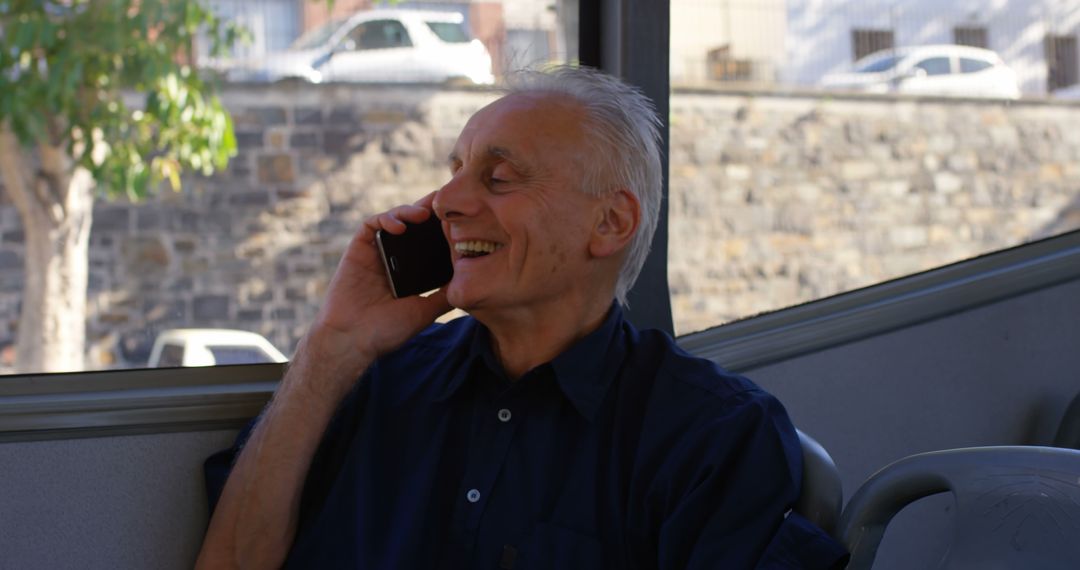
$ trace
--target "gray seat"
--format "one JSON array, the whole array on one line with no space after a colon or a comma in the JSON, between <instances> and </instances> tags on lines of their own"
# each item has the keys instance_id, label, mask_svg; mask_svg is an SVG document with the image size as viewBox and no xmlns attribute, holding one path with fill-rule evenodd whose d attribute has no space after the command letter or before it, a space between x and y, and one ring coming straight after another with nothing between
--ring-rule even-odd
<instances>
[{"instance_id":1,"label":"gray seat","mask_svg":"<svg viewBox=\"0 0 1080 570\"><path fill-rule=\"evenodd\" d=\"M1080 568L1080 451L1050 447L1007 446L958 449L914 455L892 463L875 474L862 485L845 508L840 524L840 534L852 557L847 570L862 570L870 568L889 521L908 504L932 494L952 492L956 501L955 526L948 552L938 567L952 570L1021 569L1060 570Z\"/></svg>"},{"instance_id":2,"label":"gray seat","mask_svg":"<svg viewBox=\"0 0 1080 570\"><path fill-rule=\"evenodd\" d=\"M797 430L803 453L803 480L802 493L793 509L832 536L836 536L836 526L840 518L843 501L842 485L838 469L828 452L815 440L801 431Z\"/></svg>"}]
</instances>

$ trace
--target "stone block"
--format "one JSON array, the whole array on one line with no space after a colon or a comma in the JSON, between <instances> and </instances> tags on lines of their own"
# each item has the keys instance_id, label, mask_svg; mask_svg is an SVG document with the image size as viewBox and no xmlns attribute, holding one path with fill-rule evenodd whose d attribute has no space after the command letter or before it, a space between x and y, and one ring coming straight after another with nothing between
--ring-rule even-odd
<instances>
[{"instance_id":1,"label":"stone block","mask_svg":"<svg viewBox=\"0 0 1080 570\"><path fill-rule=\"evenodd\" d=\"M202 295L195 297L193 304L193 316L196 321L217 321L229 319L230 298L223 295Z\"/></svg>"},{"instance_id":2,"label":"stone block","mask_svg":"<svg viewBox=\"0 0 1080 570\"><path fill-rule=\"evenodd\" d=\"M317 133L313 132L297 132L290 135L289 142L290 148L298 149L301 148L317 148L319 145L319 138Z\"/></svg>"},{"instance_id":3,"label":"stone block","mask_svg":"<svg viewBox=\"0 0 1080 570\"><path fill-rule=\"evenodd\" d=\"M125 232L129 230L131 214L127 207L118 206L112 207L107 206L105 207L97 207L94 212L92 230L95 232Z\"/></svg>"},{"instance_id":4,"label":"stone block","mask_svg":"<svg viewBox=\"0 0 1080 570\"><path fill-rule=\"evenodd\" d=\"M161 237L155 236L136 236L123 241L121 248L126 265L134 274L142 276L159 276L170 266L172 255Z\"/></svg>"},{"instance_id":5,"label":"stone block","mask_svg":"<svg viewBox=\"0 0 1080 570\"><path fill-rule=\"evenodd\" d=\"M949 172L938 172L933 177L933 185L936 192L943 194L950 194L958 191L963 188L963 178Z\"/></svg>"},{"instance_id":6,"label":"stone block","mask_svg":"<svg viewBox=\"0 0 1080 570\"><path fill-rule=\"evenodd\" d=\"M359 125L355 108L351 106L340 106L332 108L327 119L327 123L333 125L358 127Z\"/></svg>"},{"instance_id":7,"label":"stone block","mask_svg":"<svg viewBox=\"0 0 1080 570\"><path fill-rule=\"evenodd\" d=\"M142 231L162 228L163 223L163 216L161 212L149 209L145 207L136 211L136 229Z\"/></svg>"},{"instance_id":8,"label":"stone block","mask_svg":"<svg viewBox=\"0 0 1080 570\"><path fill-rule=\"evenodd\" d=\"M840 175L845 180L865 180L875 177L880 172L880 168L876 163L869 161L845 161L840 166Z\"/></svg>"},{"instance_id":9,"label":"stone block","mask_svg":"<svg viewBox=\"0 0 1080 570\"><path fill-rule=\"evenodd\" d=\"M264 131L242 131L238 130L235 134L237 142L238 149L242 151L262 148L264 144Z\"/></svg>"},{"instance_id":10,"label":"stone block","mask_svg":"<svg viewBox=\"0 0 1080 570\"><path fill-rule=\"evenodd\" d=\"M293 157L287 154L270 154L258 157L257 165L257 178L260 183L272 184L285 183L291 183L295 181L295 173Z\"/></svg>"},{"instance_id":11,"label":"stone block","mask_svg":"<svg viewBox=\"0 0 1080 570\"><path fill-rule=\"evenodd\" d=\"M264 190L255 190L251 191L246 191L231 193L227 202L232 206L253 207L264 207L270 204L270 193Z\"/></svg>"},{"instance_id":12,"label":"stone block","mask_svg":"<svg viewBox=\"0 0 1080 570\"><path fill-rule=\"evenodd\" d=\"M281 151L285 149L286 133L281 129L273 129L267 133L266 139L268 148L277 151Z\"/></svg>"},{"instance_id":13,"label":"stone block","mask_svg":"<svg viewBox=\"0 0 1080 570\"><path fill-rule=\"evenodd\" d=\"M302 107L298 106L293 108L293 116L294 124L299 125L321 125L323 122L323 116L322 109L317 107Z\"/></svg>"},{"instance_id":14,"label":"stone block","mask_svg":"<svg viewBox=\"0 0 1080 570\"><path fill-rule=\"evenodd\" d=\"M147 301L143 305L142 313L143 317L146 321L151 323L163 321L172 322L183 322L185 318L187 306L186 301L179 299L178 300L164 301L159 300Z\"/></svg>"},{"instance_id":15,"label":"stone block","mask_svg":"<svg viewBox=\"0 0 1080 570\"><path fill-rule=\"evenodd\" d=\"M728 180L735 181L746 181L751 177L752 171L750 166L743 164L728 164L725 169L725 174Z\"/></svg>"},{"instance_id":16,"label":"stone block","mask_svg":"<svg viewBox=\"0 0 1080 570\"><path fill-rule=\"evenodd\" d=\"M255 106L233 112L233 121L238 127L243 126L264 126L284 125L287 121L285 108L273 106Z\"/></svg>"},{"instance_id":17,"label":"stone block","mask_svg":"<svg viewBox=\"0 0 1080 570\"><path fill-rule=\"evenodd\" d=\"M0 250L0 271L19 270L23 269L23 262L21 256L14 252Z\"/></svg>"},{"instance_id":18,"label":"stone block","mask_svg":"<svg viewBox=\"0 0 1080 570\"><path fill-rule=\"evenodd\" d=\"M20 230L16 230L14 231L7 231L0 235L0 242L11 244L23 244L25 239L24 233Z\"/></svg>"},{"instance_id":19,"label":"stone block","mask_svg":"<svg viewBox=\"0 0 1080 570\"><path fill-rule=\"evenodd\" d=\"M242 309L237 311L237 320L241 322L260 322L264 321L264 311L260 308L254 308L252 309Z\"/></svg>"},{"instance_id":20,"label":"stone block","mask_svg":"<svg viewBox=\"0 0 1080 570\"><path fill-rule=\"evenodd\" d=\"M323 143L322 148L325 153L336 155L346 155L362 147L362 137L354 131L327 131L323 133Z\"/></svg>"}]
</instances>

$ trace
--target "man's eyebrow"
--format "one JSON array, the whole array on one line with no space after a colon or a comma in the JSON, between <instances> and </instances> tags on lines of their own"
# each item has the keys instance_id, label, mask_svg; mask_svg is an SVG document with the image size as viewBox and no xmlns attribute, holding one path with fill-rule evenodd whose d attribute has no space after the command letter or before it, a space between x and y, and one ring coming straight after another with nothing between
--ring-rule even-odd
<instances>
[{"instance_id":1,"label":"man's eyebrow","mask_svg":"<svg viewBox=\"0 0 1080 570\"><path fill-rule=\"evenodd\" d=\"M485 152L487 156L499 159L508 162L516 169L524 169L526 166L516 159L513 152L509 149L505 147L497 146L488 146ZM456 151L451 151L447 158L447 162L451 165L462 162L459 155Z\"/></svg>"},{"instance_id":2,"label":"man's eyebrow","mask_svg":"<svg viewBox=\"0 0 1080 570\"><path fill-rule=\"evenodd\" d=\"M522 174L526 174L529 170L528 165L524 163L515 157L514 153L507 148L498 146L490 146L486 149L488 155L499 159L509 163L512 168Z\"/></svg>"}]
</instances>

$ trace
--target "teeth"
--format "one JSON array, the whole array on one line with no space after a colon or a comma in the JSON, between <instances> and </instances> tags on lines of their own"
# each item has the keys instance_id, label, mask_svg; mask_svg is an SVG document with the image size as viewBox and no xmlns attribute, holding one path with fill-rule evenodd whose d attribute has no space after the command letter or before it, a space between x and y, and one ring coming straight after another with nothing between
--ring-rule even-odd
<instances>
[{"instance_id":1,"label":"teeth","mask_svg":"<svg viewBox=\"0 0 1080 570\"><path fill-rule=\"evenodd\" d=\"M492 253L503 246L497 243L485 241L473 240L475 241L455 242L455 250L466 255L475 255Z\"/></svg>"}]
</instances>

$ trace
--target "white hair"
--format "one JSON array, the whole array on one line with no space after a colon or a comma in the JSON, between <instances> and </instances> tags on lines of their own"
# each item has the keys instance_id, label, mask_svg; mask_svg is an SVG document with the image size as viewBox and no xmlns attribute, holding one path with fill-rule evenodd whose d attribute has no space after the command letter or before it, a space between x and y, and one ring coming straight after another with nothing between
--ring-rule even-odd
<instances>
[{"instance_id":1,"label":"white hair","mask_svg":"<svg viewBox=\"0 0 1080 570\"><path fill-rule=\"evenodd\" d=\"M573 98L586 112L586 133L595 159L584 165L583 191L597 195L619 188L627 188L640 202L641 223L630 243L617 279L615 295L621 304L627 305L627 294L636 280L647 258L657 224L662 195L662 171L660 141L660 123L654 104L639 89L611 76L590 68L558 66L544 70L522 70L508 76L505 89L506 94L527 93L552 93Z\"/></svg>"}]
</instances>

